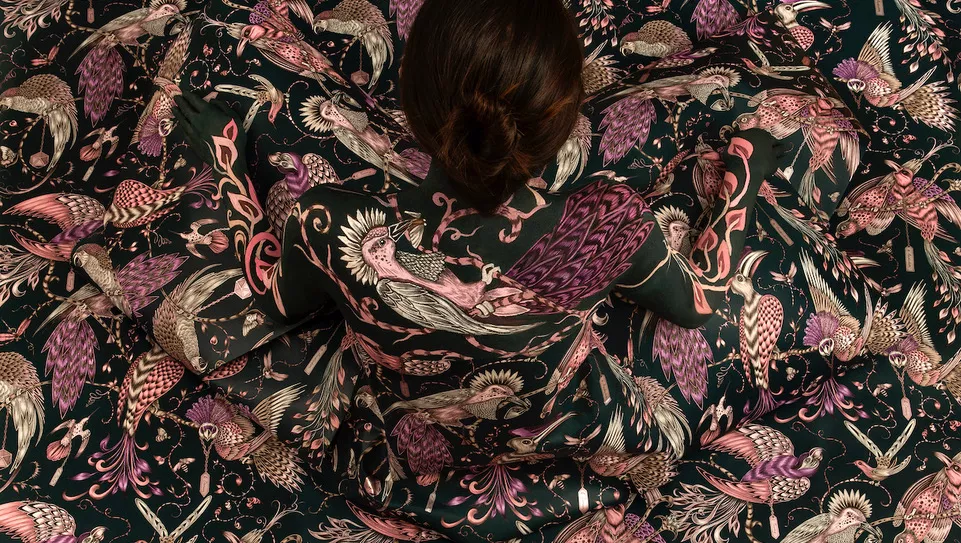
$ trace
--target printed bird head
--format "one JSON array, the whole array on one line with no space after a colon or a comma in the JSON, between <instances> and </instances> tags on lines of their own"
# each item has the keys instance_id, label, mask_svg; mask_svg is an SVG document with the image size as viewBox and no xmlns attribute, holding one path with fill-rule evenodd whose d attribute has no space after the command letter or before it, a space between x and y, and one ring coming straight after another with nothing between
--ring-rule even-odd
<instances>
[{"instance_id":1,"label":"printed bird head","mask_svg":"<svg viewBox=\"0 0 961 543\"><path fill-rule=\"evenodd\" d=\"M268 162L283 173L295 173L303 167L302 161L298 155L291 153L280 152L276 153L272 153L268 155Z\"/></svg>"},{"instance_id":2,"label":"printed bird head","mask_svg":"<svg viewBox=\"0 0 961 543\"><path fill-rule=\"evenodd\" d=\"M79 543L101 543L104 539L106 532L106 528L101 526L97 526L87 533L83 538L79 540Z\"/></svg>"},{"instance_id":3,"label":"printed bird head","mask_svg":"<svg viewBox=\"0 0 961 543\"><path fill-rule=\"evenodd\" d=\"M939 451L935 451L934 454L936 458L944 464L943 472L952 486L957 487L961 486L961 453L956 454L953 458L947 456Z\"/></svg>"},{"instance_id":4,"label":"printed bird head","mask_svg":"<svg viewBox=\"0 0 961 543\"><path fill-rule=\"evenodd\" d=\"M780 23L786 26L792 25L796 20L799 13L829 8L831 6L823 2L812 0L788 0L775 7L774 13L778 18Z\"/></svg>"},{"instance_id":5,"label":"printed bird head","mask_svg":"<svg viewBox=\"0 0 961 543\"><path fill-rule=\"evenodd\" d=\"M81 246L74 252L73 260L75 265L85 270L88 270L95 266L103 270L112 270L112 263L104 247L96 244L89 243Z\"/></svg>"},{"instance_id":6,"label":"printed bird head","mask_svg":"<svg viewBox=\"0 0 961 543\"><path fill-rule=\"evenodd\" d=\"M738 267L737 271L729 282L729 286L731 290L743 296L748 294L753 291L752 277L761 261L768 255L768 251L749 251L743 258Z\"/></svg>"},{"instance_id":7,"label":"printed bird head","mask_svg":"<svg viewBox=\"0 0 961 543\"><path fill-rule=\"evenodd\" d=\"M839 81L844 82L852 93L857 94L863 92L866 86L866 82L878 77L878 71L868 63L852 58L842 60L832 72Z\"/></svg>"},{"instance_id":8,"label":"printed bird head","mask_svg":"<svg viewBox=\"0 0 961 543\"><path fill-rule=\"evenodd\" d=\"M508 404L514 405L503 418L509 419L514 418L527 411L530 406L529 402L517 396L523 388L523 379L516 372L509 370L488 370L474 377L469 384L470 389L478 391L471 399L469 403L477 403L492 402L496 410Z\"/></svg>"},{"instance_id":9,"label":"printed bird head","mask_svg":"<svg viewBox=\"0 0 961 543\"><path fill-rule=\"evenodd\" d=\"M815 469L819 466L822 459L823 459L824 449L817 447L801 456L799 469L804 470L811 470Z\"/></svg>"},{"instance_id":10,"label":"printed bird head","mask_svg":"<svg viewBox=\"0 0 961 543\"><path fill-rule=\"evenodd\" d=\"M321 12L314 18L312 26L315 33L318 33L330 30L331 31L336 31L336 27L340 26L342 22L337 16L333 10L326 10Z\"/></svg>"},{"instance_id":11,"label":"printed bird head","mask_svg":"<svg viewBox=\"0 0 961 543\"><path fill-rule=\"evenodd\" d=\"M251 74L251 78L259 83L255 87L256 90L265 93L267 99L270 104L268 112L268 120L273 124L276 118L283 106L285 96L283 92L272 84L267 78L257 74Z\"/></svg>"},{"instance_id":12,"label":"printed bird head","mask_svg":"<svg viewBox=\"0 0 961 543\"><path fill-rule=\"evenodd\" d=\"M547 425L539 428L532 431L523 429L517 430L513 430L512 433L520 436L508 440L508 446L514 449L515 453L524 454L528 454L535 451L540 442L567 420L575 416L574 413L568 412Z\"/></svg>"},{"instance_id":13,"label":"printed bird head","mask_svg":"<svg viewBox=\"0 0 961 543\"><path fill-rule=\"evenodd\" d=\"M260 25L245 25L240 29L238 42L236 48L236 54L238 57L242 55L243 51L248 43L255 42L265 35L267 32L266 28Z\"/></svg>"},{"instance_id":14,"label":"printed bird head","mask_svg":"<svg viewBox=\"0 0 961 543\"><path fill-rule=\"evenodd\" d=\"M855 490L842 490L833 495L828 504L828 511L834 519L836 531L841 531L851 526L861 525L864 530L875 535L880 539L880 535L876 528L867 523L872 514L872 505L865 495Z\"/></svg>"}]
</instances>

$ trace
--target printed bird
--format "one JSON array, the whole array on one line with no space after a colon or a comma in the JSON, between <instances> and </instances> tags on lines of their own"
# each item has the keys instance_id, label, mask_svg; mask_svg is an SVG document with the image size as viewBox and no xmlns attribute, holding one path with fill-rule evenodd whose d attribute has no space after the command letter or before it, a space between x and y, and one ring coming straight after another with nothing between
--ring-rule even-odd
<instances>
[{"instance_id":1,"label":"printed bird","mask_svg":"<svg viewBox=\"0 0 961 543\"><path fill-rule=\"evenodd\" d=\"M69 457L73 449L73 442L76 438L80 438L80 442L79 446L74 454L75 458L80 456L86 448L89 443L91 432L86 426L89 421L90 415L79 420L71 419L66 419L53 429L51 433L55 433L61 430L65 430L64 435L59 439L51 442L48 446L46 452L47 459L53 461L60 461Z\"/></svg>"},{"instance_id":2,"label":"printed bird","mask_svg":"<svg viewBox=\"0 0 961 543\"><path fill-rule=\"evenodd\" d=\"M698 429L707 421L709 421L707 429L701 435L700 440L701 446L705 446L712 442L719 436L728 431L734 422L733 415L733 408L729 405L725 405L726 401L726 396L721 396L717 403L712 404L705 409L698 424ZM722 428L722 420L724 423Z\"/></svg>"},{"instance_id":3,"label":"printed bird","mask_svg":"<svg viewBox=\"0 0 961 543\"><path fill-rule=\"evenodd\" d=\"M79 535L75 535L77 527L75 519L65 510L55 504L30 500L14 501L0 504L0 533L7 535L25 543L100 543L105 540L106 528L99 526Z\"/></svg>"},{"instance_id":4,"label":"printed bird","mask_svg":"<svg viewBox=\"0 0 961 543\"><path fill-rule=\"evenodd\" d=\"M362 542L366 543L413 542L417 543L442 540L444 536L432 530L418 526L400 518L377 516L358 507L348 500L347 504L353 514L362 524L357 523L351 520L327 517L331 524L329 528L321 524L317 530L308 530L309 534L320 541Z\"/></svg>"},{"instance_id":5,"label":"printed bird","mask_svg":"<svg viewBox=\"0 0 961 543\"><path fill-rule=\"evenodd\" d=\"M192 34L192 25L188 23L168 47L158 70L153 79L153 83L157 88L139 118L131 140L131 144L138 144L138 148L145 156L156 157L161 155L165 138L171 133L173 126L173 116L171 112L173 105L172 96L179 92L179 87L173 82L178 79L187 56Z\"/></svg>"},{"instance_id":6,"label":"printed bird","mask_svg":"<svg viewBox=\"0 0 961 543\"><path fill-rule=\"evenodd\" d=\"M758 75L783 80L790 80L794 77L787 75L781 75L784 73L797 73L810 71L810 67L801 65L783 66L772 66L767 56L754 42L749 40L747 43L749 47L758 59L761 65L757 65L749 59L741 58L741 60L750 71Z\"/></svg>"},{"instance_id":7,"label":"printed bird","mask_svg":"<svg viewBox=\"0 0 961 543\"><path fill-rule=\"evenodd\" d=\"M79 157L83 161L92 163L87 169L82 178L84 182L88 181L92 175L98 162L102 158L110 158L117 150L119 143L119 137L114 132L120 125L116 125L107 129L101 127L93 130L82 139L87 139L96 136L93 142L83 146L80 151ZM104 147L107 147L107 152L103 155Z\"/></svg>"},{"instance_id":8,"label":"printed bird","mask_svg":"<svg viewBox=\"0 0 961 543\"><path fill-rule=\"evenodd\" d=\"M250 12L248 18L249 23L255 25L262 25L268 28L281 31L302 38L302 34L295 27L291 19L291 12L299 18L308 23L314 18L306 0L260 0L252 7L240 5L228 0L224 0L224 4L235 9L246 10Z\"/></svg>"},{"instance_id":9,"label":"printed bird","mask_svg":"<svg viewBox=\"0 0 961 543\"><path fill-rule=\"evenodd\" d=\"M393 39L386 20L380 9L367 0L341 0L333 9L321 12L313 19L313 28L315 32L330 32L352 36L354 41L360 41L372 64L372 74L367 84L368 88L375 88L385 66L393 65Z\"/></svg>"},{"instance_id":10,"label":"printed bird","mask_svg":"<svg viewBox=\"0 0 961 543\"><path fill-rule=\"evenodd\" d=\"M703 137L699 135L695 148L695 163L692 174L695 191L702 208L705 209L713 203L717 196L721 186L726 168L720 154L710 145L703 141Z\"/></svg>"},{"instance_id":11,"label":"printed bird","mask_svg":"<svg viewBox=\"0 0 961 543\"><path fill-rule=\"evenodd\" d=\"M67 262L77 242L95 232L101 227L105 211L104 206L97 200L86 195L63 193L51 193L30 198L7 209L3 213L44 220L56 224L62 231L46 242L35 241L24 237L16 231L11 231L11 235L26 251L45 260Z\"/></svg>"},{"instance_id":12,"label":"printed bird","mask_svg":"<svg viewBox=\"0 0 961 543\"><path fill-rule=\"evenodd\" d=\"M266 77L258 74L250 74L250 78L258 83L252 88L229 84L219 84L214 87L215 91L241 96L253 100L243 120L243 130L248 131L261 107L265 104L270 104L267 115L269 122L273 125L284 103L285 94L274 86Z\"/></svg>"},{"instance_id":13,"label":"printed bird","mask_svg":"<svg viewBox=\"0 0 961 543\"><path fill-rule=\"evenodd\" d=\"M770 390L769 373L777 343L782 327L784 315L783 306L778 298L769 294L759 295L753 286L753 275L761 261L768 253L764 251L752 251L744 257L737 272L731 281L730 291L744 297L744 303L740 311L738 321L740 354L744 367L744 379L758 390L758 400L749 412L749 416L752 420L774 409L777 404Z\"/></svg>"},{"instance_id":14,"label":"printed bird","mask_svg":"<svg viewBox=\"0 0 961 543\"><path fill-rule=\"evenodd\" d=\"M202 515L212 500L212 496L208 496L204 497L193 511L185 517L173 532L168 532L165 525L141 498L135 498L134 501L137 508L158 535L160 543L183 543L182 536ZM197 539L196 534L187 543L195 543Z\"/></svg>"},{"instance_id":15,"label":"printed bird","mask_svg":"<svg viewBox=\"0 0 961 543\"><path fill-rule=\"evenodd\" d=\"M926 311L929 305L925 302L926 292L926 283L919 282L913 285L907 295L899 312L900 318L904 326L904 331L900 336L898 341L887 348L885 353L894 367L904 372L912 381L922 386L933 386L949 374L957 366L957 359L942 365L942 358L935 347L926 323Z\"/></svg>"},{"instance_id":16,"label":"printed bird","mask_svg":"<svg viewBox=\"0 0 961 543\"><path fill-rule=\"evenodd\" d=\"M806 27L801 25L797 20L799 14L811 11L830 8L831 6L827 3L814 0L784 0L774 8L774 13L777 18L779 23L786 29L791 37L802 50L808 50L814 44L815 38L813 31Z\"/></svg>"},{"instance_id":17,"label":"printed bird","mask_svg":"<svg viewBox=\"0 0 961 543\"><path fill-rule=\"evenodd\" d=\"M599 128L602 133L599 147L604 157L604 165L621 160L633 148L641 148L646 144L655 115L653 99L670 103L675 102L689 95L705 105L712 94L719 92L723 95L723 104L731 104L730 89L740 81L740 74L730 68L715 66L702 70L696 74L684 75L664 78L635 85L629 85L610 96L615 97L623 97L602 111L603 116Z\"/></svg>"},{"instance_id":18,"label":"printed bird","mask_svg":"<svg viewBox=\"0 0 961 543\"><path fill-rule=\"evenodd\" d=\"M209 21L210 25L226 27L228 35L237 40L235 52L240 57L248 44L257 49L267 60L283 69L299 75L314 78L326 92L330 94L324 83L328 78L341 85L345 85L347 81L334 69L330 60L314 47L296 36L280 30L271 29L260 24L223 23L216 21Z\"/></svg>"},{"instance_id":19,"label":"printed bird","mask_svg":"<svg viewBox=\"0 0 961 543\"><path fill-rule=\"evenodd\" d=\"M582 68L581 76L586 96L591 96L619 80L621 76L625 73L623 69L616 67L617 61L614 54L600 55L606 46L606 42L601 42L585 59Z\"/></svg>"},{"instance_id":20,"label":"printed bird","mask_svg":"<svg viewBox=\"0 0 961 543\"><path fill-rule=\"evenodd\" d=\"M194 194L202 194L207 191L214 192L217 183L213 182L212 170L209 165L204 164L199 170L194 169L192 178L184 185L167 189L158 189L137 180L125 179L116 186L111 203L102 217L103 224L109 223L118 228L136 228L147 224L166 215L172 211L175 204L187 195Z\"/></svg>"},{"instance_id":21,"label":"printed bird","mask_svg":"<svg viewBox=\"0 0 961 543\"><path fill-rule=\"evenodd\" d=\"M910 455L898 464L895 457L911 436L915 428L917 419L911 418L898 438L892 444L886 452L882 453L881 449L864 433L848 420L844 421L845 426L851 433L871 454L875 458L876 468L860 460L855 461L854 465L860 469L868 478L877 483L897 474L906 468L912 459Z\"/></svg>"},{"instance_id":22,"label":"printed bird","mask_svg":"<svg viewBox=\"0 0 961 543\"><path fill-rule=\"evenodd\" d=\"M733 521L745 508L747 504L767 504L771 511L769 519L772 537L777 539L779 535L779 524L773 508L775 504L792 501L804 495L811 486L810 477L816 474L824 453L823 449L816 447L800 455L795 455L793 443L783 434L772 428L756 424L748 424L724 435L704 447L708 450L725 452L747 461L751 468L740 480L729 480L708 473L704 468L698 467L698 471L716 491L697 485L682 484L683 491L675 498L674 503L687 518L698 518L699 522L685 531L685 539L694 540L697 534L710 534Z\"/></svg>"},{"instance_id":23,"label":"printed bird","mask_svg":"<svg viewBox=\"0 0 961 543\"><path fill-rule=\"evenodd\" d=\"M9 467L9 472L15 474L29 451L31 440L36 436L38 444L42 434L45 415L43 401L43 393L34 365L20 354L13 352L0 352L0 409L6 410L6 416L10 417L17 435L17 453Z\"/></svg>"},{"instance_id":24,"label":"printed bird","mask_svg":"<svg viewBox=\"0 0 961 543\"><path fill-rule=\"evenodd\" d=\"M804 145L811 153L806 169L797 187L798 193L808 204L815 208L821 200L821 194L815 183L815 175L821 170L832 181L837 178L833 158L836 150L840 149L842 160L849 176L853 175L860 163L860 150L857 132L849 117L842 111L844 104L839 100L828 97L811 95L791 89L762 90L749 101L748 107L756 107L754 112L742 114L733 123L740 130L755 128L764 129L777 139L782 140L790 137L800 130L804 138ZM788 181L793 177L795 163L800 155L800 148L790 166L778 171Z\"/></svg>"},{"instance_id":25,"label":"printed bird","mask_svg":"<svg viewBox=\"0 0 961 543\"><path fill-rule=\"evenodd\" d=\"M523 379L513 371L488 370L475 376L466 388L444 391L408 401L395 402L382 413L385 417L398 408L408 411L397 423L390 435L397 439L398 453L407 455L408 463L421 485L433 483L445 466L452 463L447 439L434 426L461 427L464 419L497 420L514 418L527 410L529 403L517 396L523 386ZM509 405L517 406L519 409L511 409L499 416L499 410Z\"/></svg>"},{"instance_id":26,"label":"printed bird","mask_svg":"<svg viewBox=\"0 0 961 543\"><path fill-rule=\"evenodd\" d=\"M160 347L172 357L187 365L196 373L202 373L208 368L208 362L201 357L195 325L195 322L206 320L200 318L198 313L206 308L205 304L217 288L229 280L242 276L244 271L238 267L214 272L210 272L215 266L207 266L193 273L181 283L169 294L165 294L164 299L153 316L154 336Z\"/></svg>"},{"instance_id":27,"label":"printed bird","mask_svg":"<svg viewBox=\"0 0 961 543\"><path fill-rule=\"evenodd\" d=\"M179 231L178 234L185 242L185 247L190 253L198 258L206 258L199 252L198 247L203 246L208 247L215 254L220 254L229 247L229 240L224 232L229 229L227 227L215 228L204 234L200 234L200 230L205 226L220 224L219 220L212 218L206 218L193 221L190 225L190 231L185 233Z\"/></svg>"},{"instance_id":28,"label":"printed bird","mask_svg":"<svg viewBox=\"0 0 961 543\"><path fill-rule=\"evenodd\" d=\"M300 111L307 128L318 133L331 132L338 141L353 153L366 162L383 171L389 184L391 176L395 176L411 184L417 184L414 180L421 168L406 155L394 151L393 144L387 135L379 132L370 123L366 113L345 107L345 103L353 100L343 94L337 94L332 100L316 96L308 98L303 104Z\"/></svg>"},{"instance_id":29,"label":"printed bird","mask_svg":"<svg viewBox=\"0 0 961 543\"><path fill-rule=\"evenodd\" d=\"M581 325L571 344L561 360L560 364L555 368L543 390L544 394L550 397L543 407L541 413L541 418L546 418L552 411L557 401L578 375L580 368L596 348L604 358L610 358L606 351L604 344L604 338L594 330L591 317L587 317Z\"/></svg>"},{"instance_id":30,"label":"printed bird","mask_svg":"<svg viewBox=\"0 0 961 543\"><path fill-rule=\"evenodd\" d=\"M386 214L382 211L369 209L357 212L356 217L348 217L347 224L341 227L342 235L338 237L343 260L355 278L363 285L375 285L380 298L401 317L425 328L467 335L505 335L527 330L537 325L489 324L474 318L469 312L477 308L490 306L488 298L501 292L497 289L487 292L488 281L464 283L447 268L442 253L411 253L398 250L397 243L406 234L416 248L423 233L424 220L417 218L386 226Z\"/></svg>"},{"instance_id":31,"label":"printed bird","mask_svg":"<svg viewBox=\"0 0 961 543\"><path fill-rule=\"evenodd\" d=\"M620 40L620 50L622 57L631 54L636 54L649 57L664 58L682 52L690 50L692 46L691 40L683 30L670 22L663 20L654 20L646 23L637 31L626 34Z\"/></svg>"},{"instance_id":32,"label":"printed bird","mask_svg":"<svg viewBox=\"0 0 961 543\"><path fill-rule=\"evenodd\" d=\"M123 74L126 67L117 47L137 46L140 38L145 35L163 36L167 25L171 18L183 18L179 13L187 6L183 0L152 0L147 7L139 8L114 19L93 32L71 55L75 55L85 49L89 49L77 69L79 91L84 95L84 110L94 126L105 116L115 98L119 96L123 89Z\"/></svg>"},{"instance_id":33,"label":"printed bird","mask_svg":"<svg viewBox=\"0 0 961 543\"><path fill-rule=\"evenodd\" d=\"M642 430L655 431L659 434L656 446L657 450L671 452L675 458L681 458L692 437L690 428L685 415L666 387L653 377L644 376L633 378L635 385L628 393L628 404L637 409L631 420L639 434Z\"/></svg>"},{"instance_id":34,"label":"printed bird","mask_svg":"<svg viewBox=\"0 0 961 543\"><path fill-rule=\"evenodd\" d=\"M412 26L418 12L423 4L424 0L389 0L389 15L395 18L397 26L398 36L403 40L407 40Z\"/></svg>"},{"instance_id":35,"label":"printed bird","mask_svg":"<svg viewBox=\"0 0 961 543\"><path fill-rule=\"evenodd\" d=\"M0 93L0 112L7 109L37 115L24 132L18 150L18 156L26 169L27 162L23 158L23 148L31 128L38 122L43 121L52 141L53 153L46 165L48 178L52 173L68 144L73 144L76 140L78 132L77 110L72 92L68 84L61 79L51 74L39 74L29 78L17 87L9 88Z\"/></svg>"},{"instance_id":36,"label":"printed bird","mask_svg":"<svg viewBox=\"0 0 961 543\"><path fill-rule=\"evenodd\" d=\"M712 361L713 354L701 330L684 328L664 319L658 319L655 328L652 350L653 359L660 360L662 371L666 379L674 378L684 398L701 407L707 391L707 364ZM671 249L686 257L691 253L691 231L690 220L686 213L672 205L656 210L655 217Z\"/></svg>"},{"instance_id":37,"label":"printed bird","mask_svg":"<svg viewBox=\"0 0 961 543\"><path fill-rule=\"evenodd\" d=\"M841 490L834 494L828 502L828 511L812 517L801 523L783 538L780 543L856 543L859 537L859 532L863 531L873 535L879 542L882 536L879 530L867 522L872 513L872 504L865 495L858 491Z\"/></svg>"},{"instance_id":38,"label":"printed bird","mask_svg":"<svg viewBox=\"0 0 961 543\"><path fill-rule=\"evenodd\" d=\"M933 455L944 464L944 468L933 474L924 477L908 489L896 507L892 522L893 527L900 527L903 520L904 530L893 539L894 543L945 543L956 520L958 503L961 492L961 452L951 458L936 450Z\"/></svg>"},{"instance_id":39,"label":"printed bird","mask_svg":"<svg viewBox=\"0 0 961 543\"><path fill-rule=\"evenodd\" d=\"M713 36L719 32L732 26L740 19L740 15L729 0L698 0L692 14L692 19L694 23L698 39L702 40Z\"/></svg>"},{"instance_id":40,"label":"printed bird","mask_svg":"<svg viewBox=\"0 0 961 543\"><path fill-rule=\"evenodd\" d=\"M298 154L289 152L270 153L267 158L269 163L278 169L286 177L272 185L268 192L265 205L267 217L275 232L280 235L295 203L309 188L324 184L341 184L342 182L331 164L321 156L313 153L308 153L302 156Z\"/></svg>"},{"instance_id":41,"label":"printed bird","mask_svg":"<svg viewBox=\"0 0 961 543\"><path fill-rule=\"evenodd\" d=\"M273 527L277 525L282 518L288 514L294 512L299 513L296 502L292 507L282 509L278 501L277 508L277 512L261 527L256 528L248 532L244 536L239 537L229 531L224 531L223 534L228 543L261 543L264 537Z\"/></svg>"},{"instance_id":42,"label":"printed bird","mask_svg":"<svg viewBox=\"0 0 961 543\"><path fill-rule=\"evenodd\" d=\"M554 458L554 453L539 450L542 442L553 434L562 424L577 415L571 412L567 412L550 422L534 428L516 428L511 430L509 434L516 436L508 440L507 445L513 450L501 454L492 459L492 463L499 464L506 464L522 462L534 462Z\"/></svg>"},{"instance_id":43,"label":"printed bird","mask_svg":"<svg viewBox=\"0 0 961 543\"><path fill-rule=\"evenodd\" d=\"M93 379L96 369L96 353L98 342L88 317L113 318L113 308L119 308L127 317L139 316L139 311L154 301L157 297L149 295L174 280L186 259L173 255L164 255L147 259L147 253L140 253L115 274L104 247L92 244L85 244L78 248L74 258L75 264L92 273L91 279L104 290L92 284L84 285L51 311L40 327L57 322L41 351L47 354L45 373L52 374L51 387L51 398L58 407L62 417L76 404L85 383Z\"/></svg>"},{"instance_id":44,"label":"printed bird","mask_svg":"<svg viewBox=\"0 0 961 543\"><path fill-rule=\"evenodd\" d=\"M560 190L568 180L572 178L576 179L580 177L589 159L592 131L589 119L582 114L578 114L577 120L571 134L562 146L556 157L557 168L554 180L550 187L550 191L555 192Z\"/></svg>"},{"instance_id":45,"label":"printed bird","mask_svg":"<svg viewBox=\"0 0 961 543\"><path fill-rule=\"evenodd\" d=\"M602 445L588 458L578 460L587 462L593 471L603 477L625 477L629 478L635 490L643 494L648 503L655 503L660 497L659 488L676 476L675 468L676 460L670 452L657 451L652 453L628 454L625 440L623 414L619 406L612 415L606 431Z\"/></svg>"},{"instance_id":46,"label":"printed bird","mask_svg":"<svg viewBox=\"0 0 961 543\"><path fill-rule=\"evenodd\" d=\"M589 543L622 542L665 543L664 539L650 523L641 519L637 514L624 512L632 505L630 501L626 504L620 504L601 508L573 520L565 525L564 529L553 539L555 543Z\"/></svg>"},{"instance_id":47,"label":"printed bird","mask_svg":"<svg viewBox=\"0 0 961 543\"><path fill-rule=\"evenodd\" d=\"M867 315L863 329L859 320L852 316L818 271L808 252L803 252L800 257L801 267L808 285L811 301L815 311L807 320L803 342L805 346L817 347L822 356L828 357L832 356L843 362L848 362L853 358L861 354L869 340L872 327L872 304L869 290L865 287Z\"/></svg>"},{"instance_id":48,"label":"printed bird","mask_svg":"<svg viewBox=\"0 0 961 543\"><path fill-rule=\"evenodd\" d=\"M892 26L889 21L878 26L868 38L858 57L845 59L833 70L833 74L857 96L862 95L871 105L881 108L892 108L904 111L911 119L953 134L958 113L944 81L928 83L937 68L932 68L917 80L905 87L895 74L890 58L889 44Z\"/></svg>"},{"instance_id":49,"label":"printed bird","mask_svg":"<svg viewBox=\"0 0 961 543\"><path fill-rule=\"evenodd\" d=\"M286 409L296 401L303 391L303 385L296 384L277 391L261 401L251 410L245 406L232 402L221 396L209 396L199 399L187 412L187 418L199 425L201 438L208 443L212 443L215 450L223 459L230 461L240 460L253 465L262 479L290 492L300 491L305 473L296 451L281 442L275 434Z\"/></svg>"},{"instance_id":50,"label":"printed bird","mask_svg":"<svg viewBox=\"0 0 961 543\"><path fill-rule=\"evenodd\" d=\"M153 495L158 483L149 479L150 468L147 462L138 457L138 451L144 449L136 443L135 435L141 421L154 404L180 381L185 371L184 365L168 356L155 345L149 351L138 356L130 366L121 384L117 413L123 434L120 440L111 446L106 438L101 443L101 451L93 454L89 460L99 474L98 481L88 491L91 497L98 499L110 494L132 490L139 496L145 499Z\"/></svg>"}]
</instances>

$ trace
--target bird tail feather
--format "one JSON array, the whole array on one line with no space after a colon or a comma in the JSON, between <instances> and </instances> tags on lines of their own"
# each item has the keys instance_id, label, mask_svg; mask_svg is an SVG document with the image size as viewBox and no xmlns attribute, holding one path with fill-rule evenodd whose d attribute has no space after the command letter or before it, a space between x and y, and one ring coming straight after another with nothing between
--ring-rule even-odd
<instances>
[{"instance_id":1,"label":"bird tail feather","mask_svg":"<svg viewBox=\"0 0 961 543\"><path fill-rule=\"evenodd\" d=\"M671 519L684 534L683 540L693 543L711 543L728 540L723 534L725 530L736 537L740 533L740 515L745 508L746 503L702 485L681 483L681 489L674 492L672 503L678 507L672 508Z\"/></svg>"},{"instance_id":2,"label":"bird tail feather","mask_svg":"<svg viewBox=\"0 0 961 543\"><path fill-rule=\"evenodd\" d=\"M77 72L79 76L79 89L84 97L84 111L94 127L105 115L115 98L119 96L123 89L123 74L125 67L123 60L119 52L115 47L98 45L94 47L88 52L79 66Z\"/></svg>"}]
</instances>

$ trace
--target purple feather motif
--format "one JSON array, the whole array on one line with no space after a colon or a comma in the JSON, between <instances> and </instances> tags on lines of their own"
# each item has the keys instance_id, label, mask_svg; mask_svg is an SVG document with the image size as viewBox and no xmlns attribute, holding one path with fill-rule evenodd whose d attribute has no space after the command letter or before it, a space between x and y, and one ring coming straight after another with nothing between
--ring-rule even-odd
<instances>
[{"instance_id":1,"label":"purple feather motif","mask_svg":"<svg viewBox=\"0 0 961 543\"><path fill-rule=\"evenodd\" d=\"M653 357L660 360L662 370L666 379L670 379L674 375L678 387L685 399L701 408L707 391L708 369L707 365L712 359L713 353L700 329L687 329L662 319L657 322L653 342Z\"/></svg>"},{"instance_id":2,"label":"purple feather motif","mask_svg":"<svg viewBox=\"0 0 961 543\"><path fill-rule=\"evenodd\" d=\"M877 78L879 74L875 69L868 64L857 60L853 58L849 58L840 62L836 68L831 72L838 78L844 80L858 79L863 81L867 81Z\"/></svg>"},{"instance_id":3,"label":"purple feather motif","mask_svg":"<svg viewBox=\"0 0 961 543\"><path fill-rule=\"evenodd\" d=\"M803 344L809 347L818 347L823 340L832 337L839 325L837 317L825 312L819 312L808 318L805 329Z\"/></svg>"},{"instance_id":4,"label":"purple feather motif","mask_svg":"<svg viewBox=\"0 0 961 543\"><path fill-rule=\"evenodd\" d=\"M604 110L604 116L600 123L599 128L603 133L599 146L604 154L603 165L618 161L624 157L634 146L643 147L649 137L652 124L655 119L655 112L653 104L648 97L641 95L634 95L623 99L613 104Z\"/></svg>"},{"instance_id":5,"label":"purple feather motif","mask_svg":"<svg viewBox=\"0 0 961 543\"><path fill-rule=\"evenodd\" d=\"M630 267L630 260L647 238L654 226L654 221L645 216L648 206L642 197L633 189L627 186L597 182L568 197L561 219L553 230L542 237L512 266L507 275L540 295L566 308L576 307L581 301L604 290Z\"/></svg>"},{"instance_id":6,"label":"purple feather motif","mask_svg":"<svg viewBox=\"0 0 961 543\"><path fill-rule=\"evenodd\" d=\"M48 353L45 369L45 373L52 374L51 395L60 410L61 417L76 404L84 384L93 378L96 368L95 352L98 345L93 329L87 321L68 318L61 321L52 332L44 346L42 352Z\"/></svg>"},{"instance_id":7,"label":"purple feather motif","mask_svg":"<svg viewBox=\"0 0 961 543\"><path fill-rule=\"evenodd\" d=\"M791 478L809 477L817 472L816 468L812 468L802 469L798 467L808 455L810 453L805 453L798 457L791 455L782 455L761 463L752 469L742 477L741 481L746 482L753 482L767 480L776 476Z\"/></svg>"},{"instance_id":8,"label":"purple feather motif","mask_svg":"<svg viewBox=\"0 0 961 543\"><path fill-rule=\"evenodd\" d=\"M158 119L154 114L150 114L144 122L138 144L138 148L145 156L158 157L162 153L163 138L160 133L160 123Z\"/></svg>"},{"instance_id":9,"label":"purple feather motif","mask_svg":"<svg viewBox=\"0 0 961 543\"><path fill-rule=\"evenodd\" d=\"M139 317L139 311L154 301L156 297L149 294L161 288L178 276L180 268L186 260L186 257L168 254L147 259L147 253L140 253L117 273L117 279L135 317Z\"/></svg>"},{"instance_id":10,"label":"purple feather motif","mask_svg":"<svg viewBox=\"0 0 961 543\"><path fill-rule=\"evenodd\" d=\"M389 14L396 17L397 30L400 38L404 40L408 38L411 27L420 9L423 4L424 0L391 0L389 6Z\"/></svg>"},{"instance_id":11,"label":"purple feather motif","mask_svg":"<svg viewBox=\"0 0 961 543\"><path fill-rule=\"evenodd\" d=\"M79 90L84 96L84 110L94 127L103 118L115 98L121 94L123 88L122 77L125 67L123 60L119 52L113 47L96 46L85 56L76 73L79 74Z\"/></svg>"},{"instance_id":12,"label":"purple feather motif","mask_svg":"<svg viewBox=\"0 0 961 543\"><path fill-rule=\"evenodd\" d=\"M737 23L739 18L737 11L728 0L699 0L692 15L692 21L695 22L698 39L704 39L712 36L723 30L727 29Z\"/></svg>"}]
</instances>

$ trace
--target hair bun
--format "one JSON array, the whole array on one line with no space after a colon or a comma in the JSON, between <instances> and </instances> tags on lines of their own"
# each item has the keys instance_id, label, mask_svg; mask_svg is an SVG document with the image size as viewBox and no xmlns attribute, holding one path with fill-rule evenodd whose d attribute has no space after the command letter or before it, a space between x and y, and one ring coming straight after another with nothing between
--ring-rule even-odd
<instances>
[{"instance_id":1,"label":"hair bun","mask_svg":"<svg viewBox=\"0 0 961 543\"><path fill-rule=\"evenodd\" d=\"M440 138L442 146L438 155L454 182L460 185L471 185L476 189L484 185L480 182L501 178L504 182L491 185L489 196L501 197L499 187L507 188L515 178L527 178L527 169L518 150L520 134L509 104L488 94L479 92L465 97L464 101L452 110L447 122L441 131Z\"/></svg>"}]
</instances>

